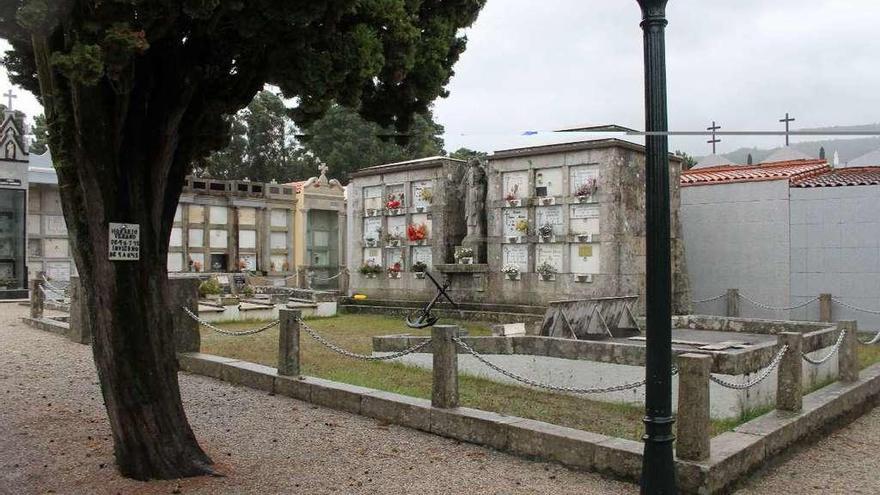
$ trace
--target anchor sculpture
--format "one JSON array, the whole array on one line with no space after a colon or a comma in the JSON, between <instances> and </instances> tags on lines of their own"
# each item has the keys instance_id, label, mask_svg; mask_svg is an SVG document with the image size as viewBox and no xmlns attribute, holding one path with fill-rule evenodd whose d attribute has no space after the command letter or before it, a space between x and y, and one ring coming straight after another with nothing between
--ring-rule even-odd
<instances>
[{"instance_id":1,"label":"anchor sculpture","mask_svg":"<svg viewBox=\"0 0 880 495\"><path fill-rule=\"evenodd\" d=\"M431 311L435 304L443 297L456 308L459 306L449 297L446 291L450 285L448 279L441 285L429 272L425 271L424 273L436 287L438 291L434 298L423 307L407 315L406 320L406 325L411 328L424 328L432 326L439 320L439 317L431 313Z\"/></svg>"}]
</instances>

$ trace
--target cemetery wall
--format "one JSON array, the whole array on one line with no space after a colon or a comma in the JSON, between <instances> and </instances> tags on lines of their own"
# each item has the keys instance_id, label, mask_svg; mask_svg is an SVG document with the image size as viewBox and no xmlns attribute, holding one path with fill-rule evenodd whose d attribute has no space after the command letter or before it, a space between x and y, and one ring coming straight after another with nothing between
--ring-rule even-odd
<instances>
[{"instance_id":1,"label":"cemetery wall","mask_svg":"<svg viewBox=\"0 0 880 495\"><path fill-rule=\"evenodd\" d=\"M28 193L27 230L28 275L30 279L36 278L39 272L44 272L47 277L53 280L67 280L76 275L76 269L65 220L62 213L61 200L57 184L53 183L35 183L31 182Z\"/></svg>"},{"instance_id":2,"label":"cemetery wall","mask_svg":"<svg viewBox=\"0 0 880 495\"><path fill-rule=\"evenodd\" d=\"M790 276L791 304L797 304L814 298L821 293L829 293L847 303L862 308L880 310L880 225L880 186L847 186L838 187L791 188L791 271ZM833 320L858 320L860 328L871 329L880 328L880 316L863 312L857 312L839 304L833 304ZM816 308L814 304L803 309L791 311L794 318L816 318Z\"/></svg>"},{"instance_id":3,"label":"cemetery wall","mask_svg":"<svg viewBox=\"0 0 880 495\"><path fill-rule=\"evenodd\" d=\"M348 190L347 215L349 220L348 265L351 270L350 285L354 293L364 294L373 299L427 300L431 298L436 290L429 280L417 278L411 270L413 264L420 261L425 263L433 274L434 265L452 262L453 249L465 236L461 187L465 161L444 157L435 157L365 168L352 174ZM407 231L410 226L416 227L425 226L425 239L412 241ZM361 270L366 264L382 268L376 275L363 274ZM388 273L388 269L397 266L402 270L398 274Z\"/></svg>"},{"instance_id":4,"label":"cemetery wall","mask_svg":"<svg viewBox=\"0 0 880 495\"><path fill-rule=\"evenodd\" d=\"M681 188L681 217L693 300L698 301L714 297L731 288L736 288L749 297L769 306L786 307L795 301L789 299L790 243L789 183L787 179L772 181L717 184ZM789 311L770 312L744 303L740 305L741 317L789 319ZM693 311L723 314L724 299L696 305Z\"/></svg>"}]
</instances>

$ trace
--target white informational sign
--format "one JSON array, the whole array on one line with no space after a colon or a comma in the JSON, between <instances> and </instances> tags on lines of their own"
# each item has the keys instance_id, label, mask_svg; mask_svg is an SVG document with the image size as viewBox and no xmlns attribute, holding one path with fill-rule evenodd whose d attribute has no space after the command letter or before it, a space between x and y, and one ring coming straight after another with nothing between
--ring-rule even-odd
<instances>
[{"instance_id":1,"label":"white informational sign","mask_svg":"<svg viewBox=\"0 0 880 495\"><path fill-rule=\"evenodd\" d=\"M117 223L109 223L109 260L114 261L132 261L139 260L139 224Z\"/></svg>"},{"instance_id":2,"label":"white informational sign","mask_svg":"<svg viewBox=\"0 0 880 495\"><path fill-rule=\"evenodd\" d=\"M553 227L553 233L557 235L563 234L563 214L562 205L558 206L536 207L536 229L548 223Z\"/></svg>"},{"instance_id":3,"label":"white informational sign","mask_svg":"<svg viewBox=\"0 0 880 495\"><path fill-rule=\"evenodd\" d=\"M536 267L540 266L546 262L550 264L558 272L562 272L563 268L563 245L559 244L538 244L536 247Z\"/></svg>"},{"instance_id":4,"label":"white informational sign","mask_svg":"<svg viewBox=\"0 0 880 495\"><path fill-rule=\"evenodd\" d=\"M412 264L415 264L421 261L427 265L430 270L433 266L432 261L432 248L429 246L422 246L418 247L412 247Z\"/></svg>"},{"instance_id":5,"label":"white informational sign","mask_svg":"<svg viewBox=\"0 0 880 495\"><path fill-rule=\"evenodd\" d=\"M502 247L502 257L504 266L511 264L518 267L519 271L522 273L528 272L528 246L524 244L504 244Z\"/></svg>"},{"instance_id":6,"label":"white informational sign","mask_svg":"<svg viewBox=\"0 0 880 495\"><path fill-rule=\"evenodd\" d=\"M504 222L504 236L519 236L526 235L516 229L517 223L521 220L527 220L528 218L527 210L523 208L507 208L503 210Z\"/></svg>"},{"instance_id":7,"label":"white informational sign","mask_svg":"<svg viewBox=\"0 0 880 495\"><path fill-rule=\"evenodd\" d=\"M503 174L503 184L502 199L506 200L510 197L516 199L529 197L528 184L529 171L517 171L515 172L508 172Z\"/></svg>"},{"instance_id":8,"label":"white informational sign","mask_svg":"<svg viewBox=\"0 0 880 495\"><path fill-rule=\"evenodd\" d=\"M599 175L599 165L581 165L579 166L573 166L569 168L570 180L570 194L574 195L579 187L591 179L598 179Z\"/></svg>"}]
</instances>

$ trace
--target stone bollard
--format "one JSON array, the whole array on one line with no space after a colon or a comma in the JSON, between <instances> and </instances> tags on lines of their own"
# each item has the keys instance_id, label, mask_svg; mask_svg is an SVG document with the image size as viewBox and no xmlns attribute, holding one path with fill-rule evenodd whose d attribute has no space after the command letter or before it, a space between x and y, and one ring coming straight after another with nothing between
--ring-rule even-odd
<instances>
[{"instance_id":1,"label":"stone bollard","mask_svg":"<svg viewBox=\"0 0 880 495\"><path fill-rule=\"evenodd\" d=\"M174 278L169 280L169 311L172 316L176 352L200 352L200 341L199 324L184 312L183 308L187 308L198 316L198 289L200 281L194 278Z\"/></svg>"},{"instance_id":2,"label":"stone bollard","mask_svg":"<svg viewBox=\"0 0 880 495\"><path fill-rule=\"evenodd\" d=\"M819 322L832 322L832 295L828 293L824 293L819 295L819 301L820 305L819 314Z\"/></svg>"},{"instance_id":3,"label":"stone bollard","mask_svg":"<svg viewBox=\"0 0 880 495\"><path fill-rule=\"evenodd\" d=\"M726 317L740 317L740 306L739 289L728 289L726 293Z\"/></svg>"},{"instance_id":4,"label":"stone bollard","mask_svg":"<svg viewBox=\"0 0 880 495\"><path fill-rule=\"evenodd\" d=\"M350 274L349 269L345 266L341 266L338 286L339 292L342 296L349 296Z\"/></svg>"},{"instance_id":5,"label":"stone bollard","mask_svg":"<svg viewBox=\"0 0 880 495\"><path fill-rule=\"evenodd\" d=\"M802 376L803 360L802 356L803 346L803 334L796 332L783 332L778 335L778 341L780 345L788 345L788 349L781 359L778 369L776 408L780 410L797 412L802 409Z\"/></svg>"},{"instance_id":6,"label":"stone bollard","mask_svg":"<svg viewBox=\"0 0 880 495\"><path fill-rule=\"evenodd\" d=\"M39 274L37 279L31 280L30 316L34 319L38 319L43 317L44 309L44 304L45 298L42 289L42 281Z\"/></svg>"},{"instance_id":7,"label":"stone bollard","mask_svg":"<svg viewBox=\"0 0 880 495\"><path fill-rule=\"evenodd\" d=\"M280 323L278 356L277 371L278 375L289 376L300 376L300 324L301 310L279 309L279 315Z\"/></svg>"},{"instance_id":8,"label":"stone bollard","mask_svg":"<svg viewBox=\"0 0 880 495\"><path fill-rule=\"evenodd\" d=\"M432 406L440 408L455 408L459 406L457 345L452 339L460 333L457 325L437 325L432 328L433 373L432 394Z\"/></svg>"},{"instance_id":9,"label":"stone bollard","mask_svg":"<svg viewBox=\"0 0 880 495\"><path fill-rule=\"evenodd\" d=\"M68 336L70 340L83 344L90 344L92 335L91 330L91 317L85 295L81 280L78 276L71 276L69 282L70 314L68 322L69 330Z\"/></svg>"},{"instance_id":10,"label":"stone bollard","mask_svg":"<svg viewBox=\"0 0 880 495\"><path fill-rule=\"evenodd\" d=\"M678 356L679 373L676 453L679 459L694 461L701 461L709 458L710 452L711 423L710 418L710 377L712 362L712 355L690 353Z\"/></svg>"},{"instance_id":11,"label":"stone bollard","mask_svg":"<svg viewBox=\"0 0 880 495\"><path fill-rule=\"evenodd\" d=\"M857 321L852 320L838 322L838 328L842 331L846 332L838 352L839 380L845 382L854 382L859 380L859 371L857 325Z\"/></svg>"}]
</instances>

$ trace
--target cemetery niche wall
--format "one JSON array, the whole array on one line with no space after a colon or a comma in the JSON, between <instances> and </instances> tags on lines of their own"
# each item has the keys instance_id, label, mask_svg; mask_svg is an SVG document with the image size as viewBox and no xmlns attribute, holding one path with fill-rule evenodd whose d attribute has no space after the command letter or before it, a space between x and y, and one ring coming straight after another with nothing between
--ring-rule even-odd
<instances>
[{"instance_id":1,"label":"cemetery niche wall","mask_svg":"<svg viewBox=\"0 0 880 495\"><path fill-rule=\"evenodd\" d=\"M349 265L351 272L351 290L374 299L395 299L419 301L432 297L435 289L420 271L428 270L435 271L438 265L453 263L455 246L460 245L467 232L463 215L464 207L461 191L466 165L465 161L446 157L431 157L417 160L368 167L352 173L348 191Z\"/></svg>"}]
</instances>

